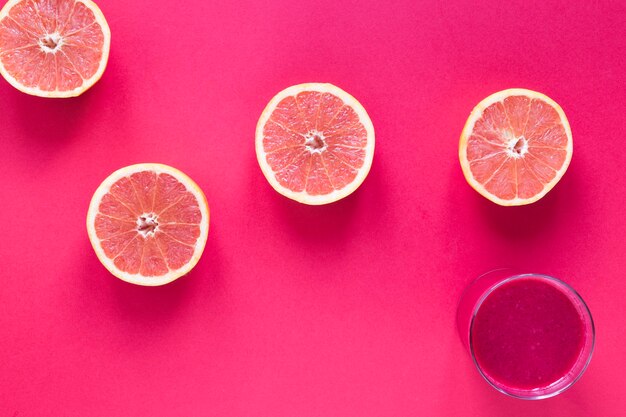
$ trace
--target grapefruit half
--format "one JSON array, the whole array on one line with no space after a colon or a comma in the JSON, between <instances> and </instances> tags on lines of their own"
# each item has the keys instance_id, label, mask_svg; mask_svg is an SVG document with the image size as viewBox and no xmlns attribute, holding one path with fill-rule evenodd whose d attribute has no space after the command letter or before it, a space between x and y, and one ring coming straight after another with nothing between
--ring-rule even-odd
<instances>
[{"instance_id":1,"label":"grapefruit half","mask_svg":"<svg viewBox=\"0 0 626 417\"><path fill-rule=\"evenodd\" d=\"M198 262L206 244L209 225L209 208L203 192L189 177L177 169L161 164L138 164L119 169L109 176L97 189L90 203L87 218L87 229L89 238L97 256L103 265L115 276L130 283L149 286L163 285L177 279L191 270Z\"/></svg>"},{"instance_id":2,"label":"grapefruit half","mask_svg":"<svg viewBox=\"0 0 626 417\"><path fill-rule=\"evenodd\" d=\"M12 85L19 90L28 94L43 97L69 97L78 96L95 84L101 77L107 64L110 46L110 29L98 6L90 0L9 0L0 12L0 73Z\"/></svg>"},{"instance_id":3,"label":"grapefruit half","mask_svg":"<svg viewBox=\"0 0 626 417\"><path fill-rule=\"evenodd\" d=\"M459 147L460 164L467 182L479 193L496 204L507 206L515 206L533 203L543 197L555 186L565 173L570 163L573 150L572 136L569 124L564 112L556 102L543 94L525 89L511 89L498 92L484 99L474 108L467 121L461 135Z\"/></svg>"},{"instance_id":4,"label":"grapefruit half","mask_svg":"<svg viewBox=\"0 0 626 417\"><path fill-rule=\"evenodd\" d=\"M373 159L375 140L373 124L363 106L350 94L331 84L309 83L292 86L278 93L267 105L258 122L256 132L256 155L263 174L274 189L286 197L305 204L316 205L331 203L346 197L357 189L368 175Z\"/></svg>"}]
</instances>

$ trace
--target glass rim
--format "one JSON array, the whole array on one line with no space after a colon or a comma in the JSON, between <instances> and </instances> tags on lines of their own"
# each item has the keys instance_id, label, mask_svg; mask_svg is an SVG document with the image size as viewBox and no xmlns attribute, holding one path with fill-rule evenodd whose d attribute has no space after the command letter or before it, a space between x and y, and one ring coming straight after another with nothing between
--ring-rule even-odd
<instances>
[{"instance_id":1,"label":"glass rim","mask_svg":"<svg viewBox=\"0 0 626 417\"><path fill-rule=\"evenodd\" d=\"M513 272L513 275L503 279L495 284L491 285L481 296L473 307L469 327L469 345L470 355L474 364L478 370L481 376L487 383L498 391L508 396L519 399L528 400L539 400L553 397L562 393L572 387L582 376L586 370L592 358L595 346L595 326L591 312L584 300L574 288L565 282L557 278L548 275L535 273L520 273ZM533 395L533 390L519 390L519 393L510 392L492 382L482 369L477 360L474 352L473 339L473 331L474 321L479 310L486 298L496 289L512 281L525 278L538 278L541 280L549 281L561 287L569 298L574 298L582 308L583 320L588 321L591 335L591 345L589 351L582 367L574 377L567 384L551 392L549 386L544 389L547 393ZM503 268L491 271L478 277L477 279L492 272L509 269ZM526 391L529 395L518 394ZM562 379L559 379L551 384L556 384ZM581 352L582 353L586 348L586 342Z\"/></svg>"}]
</instances>

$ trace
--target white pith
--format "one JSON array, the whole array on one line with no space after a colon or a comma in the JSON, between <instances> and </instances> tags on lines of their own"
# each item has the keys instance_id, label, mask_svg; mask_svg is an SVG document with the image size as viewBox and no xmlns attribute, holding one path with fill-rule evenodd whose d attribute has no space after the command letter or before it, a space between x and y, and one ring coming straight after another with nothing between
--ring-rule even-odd
<instances>
[{"instance_id":1,"label":"white pith","mask_svg":"<svg viewBox=\"0 0 626 417\"><path fill-rule=\"evenodd\" d=\"M305 83L290 87L282 91L272 98L262 113L257 124L255 144L257 159L263 173L270 184L276 191L285 196L301 203L312 205L322 205L337 201L347 196L353 192L360 186L367 176L372 165L375 143L375 137L373 125L365 109L353 96L341 89L331 84L325 83ZM301 192L295 192L286 188L278 182L273 171L267 162L263 144L263 129L276 107L284 98L296 95L304 91L311 91L332 94L339 98L356 112L367 133L367 143L365 149L365 157L363 165L352 182L343 188L324 195L310 195L305 190ZM325 147L321 150L307 148L311 153L324 151ZM304 138L311 141L313 137L308 135ZM317 133L313 131L309 134Z\"/></svg>"},{"instance_id":2,"label":"white pith","mask_svg":"<svg viewBox=\"0 0 626 417\"><path fill-rule=\"evenodd\" d=\"M507 141L506 148L506 154L511 158L517 159L522 158L528 151L529 146L528 142L524 136L518 137L513 137ZM516 148L519 143L521 143L521 146L518 151ZM511 133L512 137L512 131Z\"/></svg>"},{"instance_id":3,"label":"white pith","mask_svg":"<svg viewBox=\"0 0 626 417\"><path fill-rule=\"evenodd\" d=\"M327 146L323 133L316 130L310 130L305 136L305 147L311 154L316 153L321 153L326 150ZM316 138L321 141L323 145L320 147L317 146L317 142Z\"/></svg>"},{"instance_id":4,"label":"white pith","mask_svg":"<svg viewBox=\"0 0 626 417\"><path fill-rule=\"evenodd\" d=\"M173 281L191 271L200 259L207 241L209 226L209 208L203 192L194 181L185 174L175 168L166 165L153 163L143 163L122 168L114 172L101 183L94 194L90 203L86 221L89 238L99 260L113 275L127 282L140 285L149 286L163 285ZM101 200L109 191L112 185L120 179L142 171L151 171L158 174L165 173L171 175L185 185L186 189L196 197L202 217L200 225L200 235L197 240L193 255L189 262L179 269L171 270L164 275L160 276L147 277L140 274L130 274L119 270L114 263L114 259L108 258L101 245L95 229L95 220L98 213ZM152 213L143 213L148 215Z\"/></svg>"},{"instance_id":5,"label":"white pith","mask_svg":"<svg viewBox=\"0 0 626 417\"><path fill-rule=\"evenodd\" d=\"M53 32L55 33L47 34L39 40L39 45L43 52L48 53L56 54L62 47L64 43L64 38L57 32ZM48 41L51 41L56 45L52 48L46 45L47 40Z\"/></svg>"},{"instance_id":6,"label":"white pith","mask_svg":"<svg viewBox=\"0 0 626 417\"><path fill-rule=\"evenodd\" d=\"M139 234L145 238L146 237L155 235L159 229L158 216L156 213L149 212L151 213L143 213L138 217L136 222L137 226L137 230Z\"/></svg>"}]
</instances>

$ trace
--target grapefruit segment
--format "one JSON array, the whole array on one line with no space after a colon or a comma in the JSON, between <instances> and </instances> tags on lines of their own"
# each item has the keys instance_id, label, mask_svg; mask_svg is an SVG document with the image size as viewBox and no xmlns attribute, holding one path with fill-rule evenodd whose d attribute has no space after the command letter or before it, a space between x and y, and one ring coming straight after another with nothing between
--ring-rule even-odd
<instances>
[{"instance_id":1,"label":"grapefruit segment","mask_svg":"<svg viewBox=\"0 0 626 417\"><path fill-rule=\"evenodd\" d=\"M191 245L195 244L195 243L200 236L200 230L195 224L173 223L166 223L161 226L162 232L166 234L172 238L184 244Z\"/></svg>"},{"instance_id":2,"label":"grapefruit segment","mask_svg":"<svg viewBox=\"0 0 626 417\"><path fill-rule=\"evenodd\" d=\"M573 149L571 131L566 116L558 104L543 94L523 89L510 89L493 94L480 102L472 112L462 132L459 147L459 156L464 175L469 184L482 195L495 203L506 206L530 204L540 199L552 189L565 173L571 160Z\"/></svg>"},{"instance_id":3,"label":"grapefruit segment","mask_svg":"<svg viewBox=\"0 0 626 417\"><path fill-rule=\"evenodd\" d=\"M314 196L320 195L329 194L335 189L330 179L330 175L324 163L321 154L315 153L310 156L311 160L310 165L306 179L306 186L305 190L307 194Z\"/></svg>"},{"instance_id":4,"label":"grapefruit segment","mask_svg":"<svg viewBox=\"0 0 626 417\"><path fill-rule=\"evenodd\" d=\"M110 46L110 30L105 18L97 5L90 0L9 0L0 12L0 72L5 79L16 88L28 94L45 97L70 97L80 95L96 83L102 75L107 64Z\"/></svg>"},{"instance_id":5,"label":"grapefruit segment","mask_svg":"<svg viewBox=\"0 0 626 417\"><path fill-rule=\"evenodd\" d=\"M141 285L160 285L173 281L191 270L199 260L206 243L209 221L209 210L203 193L189 177L174 168L159 164L139 164L120 169L109 176L100 186L92 198L87 218L88 235L98 258L112 274L125 281Z\"/></svg>"},{"instance_id":6,"label":"grapefruit segment","mask_svg":"<svg viewBox=\"0 0 626 417\"><path fill-rule=\"evenodd\" d=\"M121 234L130 232L136 228L136 223L130 220L124 220L107 216L102 214L97 214L95 221L95 227L98 237L103 240L111 238Z\"/></svg>"},{"instance_id":7,"label":"grapefruit segment","mask_svg":"<svg viewBox=\"0 0 626 417\"><path fill-rule=\"evenodd\" d=\"M256 150L258 162L265 177L275 190L291 199L307 204L315 205L331 203L347 196L357 189L367 176L372 163L374 148L374 129L367 113L358 101L344 91L330 84L313 84L295 85L277 94L266 107L259 120L256 132Z\"/></svg>"}]
</instances>

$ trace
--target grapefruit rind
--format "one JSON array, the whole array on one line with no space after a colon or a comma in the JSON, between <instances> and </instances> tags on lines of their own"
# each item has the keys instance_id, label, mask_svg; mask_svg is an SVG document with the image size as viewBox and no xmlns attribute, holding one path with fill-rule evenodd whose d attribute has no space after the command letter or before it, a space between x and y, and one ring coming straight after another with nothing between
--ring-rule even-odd
<instances>
[{"instance_id":1,"label":"grapefruit rind","mask_svg":"<svg viewBox=\"0 0 626 417\"><path fill-rule=\"evenodd\" d=\"M573 144L572 135L569 123L565 114L559 104L544 94L531 90L520 88L513 88L494 93L481 101L472 111L466 122L461 135L459 145L459 160L466 180L472 188L484 197L497 204L503 206L519 206L534 203L543 197L556 185L566 172L571 161L573 150ZM549 183L545 184L542 191L527 199L517 197L509 200L502 199L486 190L483 184L479 183L474 177L470 168L470 163L467 157L467 142L473 131L475 123L482 115L485 109L497 102L501 102L506 98L512 96L525 96L531 99L540 100L548 104L557 111L567 136L566 158L562 166L557 172L555 176Z\"/></svg>"},{"instance_id":2,"label":"grapefruit rind","mask_svg":"<svg viewBox=\"0 0 626 417\"><path fill-rule=\"evenodd\" d=\"M13 87L22 92L30 95L47 98L66 98L77 97L86 91L98 82L102 76L107 66L110 49L111 32L107 22L100 8L91 0L74 0L77 2L81 2L93 12L96 20L102 30L104 39L101 59L97 70L95 74L87 80L83 80L83 84L75 89L63 91L55 90L50 91L42 90L37 87L29 87L25 86L13 77L6 69L0 59L0 73ZM6 17L14 6L25 0L9 0L0 11L0 22Z\"/></svg>"},{"instance_id":3,"label":"grapefruit rind","mask_svg":"<svg viewBox=\"0 0 626 417\"><path fill-rule=\"evenodd\" d=\"M209 224L209 207L205 195L197 184L189 177L178 169L163 164L153 163L143 163L124 167L114 172L101 183L92 197L89 207L86 221L89 240L99 260L111 274L124 281L134 284L145 286L160 286L171 282L190 272L197 264L204 250L208 236ZM114 261L106 256L97 236L95 228L95 220L98 213L101 200L109 191L112 185L120 179L141 171L152 171L158 174L165 173L174 177L180 182L196 197L202 217L200 225L200 235L197 240L193 255L189 262L179 269L172 270L161 276L148 277L140 274L130 274L120 270L115 266Z\"/></svg>"},{"instance_id":4,"label":"grapefruit rind","mask_svg":"<svg viewBox=\"0 0 626 417\"><path fill-rule=\"evenodd\" d=\"M264 175L272 187L279 193L288 198L307 205L322 205L332 203L342 199L353 193L363 182L369 173L373 159L375 144L375 135L373 125L365 109L356 98L338 87L328 83L305 83L289 87L279 93L267 104L258 121L256 129L256 139L255 143L257 160ZM365 148L365 157L363 165L359 170L354 180L343 188L324 195L310 195L306 191L296 192L288 189L279 183L274 172L266 161L265 152L263 148L264 127L279 103L286 97L293 96L305 91L311 91L332 94L339 98L356 112L360 121L367 133L367 144Z\"/></svg>"}]
</instances>

